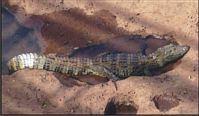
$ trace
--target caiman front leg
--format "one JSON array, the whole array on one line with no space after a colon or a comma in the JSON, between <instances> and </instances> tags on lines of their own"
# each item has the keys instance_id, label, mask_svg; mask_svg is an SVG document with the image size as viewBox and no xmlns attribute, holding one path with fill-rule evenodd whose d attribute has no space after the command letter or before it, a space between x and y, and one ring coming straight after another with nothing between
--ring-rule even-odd
<instances>
[{"instance_id":1,"label":"caiman front leg","mask_svg":"<svg viewBox=\"0 0 199 116\"><path fill-rule=\"evenodd\" d=\"M116 81L120 79L107 68L102 66L91 66L91 69L95 72L96 72L97 75L104 77L106 77L113 82L114 85L117 91L118 88L116 82Z\"/></svg>"},{"instance_id":2,"label":"caiman front leg","mask_svg":"<svg viewBox=\"0 0 199 116\"><path fill-rule=\"evenodd\" d=\"M110 80L116 81L120 79L107 68L102 66L91 66L90 68L95 72L97 73L95 74L103 77L106 77Z\"/></svg>"}]
</instances>

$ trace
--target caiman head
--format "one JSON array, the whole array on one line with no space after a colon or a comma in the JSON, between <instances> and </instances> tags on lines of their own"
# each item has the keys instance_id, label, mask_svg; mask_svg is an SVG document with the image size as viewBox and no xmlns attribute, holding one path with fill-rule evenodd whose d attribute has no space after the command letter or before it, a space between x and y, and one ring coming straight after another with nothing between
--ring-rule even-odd
<instances>
[{"instance_id":1,"label":"caiman head","mask_svg":"<svg viewBox=\"0 0 199 116\"><path fill-rule=\"evenodd\" d=\"M176 61L181 58L189 51L190 47L186 45L178 45L171 44L167 45L157 49L158 50L154 52L152 56L152 57L156 59L158 64L161 66L163 66L169 63Z\"/></svg>"}]
</instances>

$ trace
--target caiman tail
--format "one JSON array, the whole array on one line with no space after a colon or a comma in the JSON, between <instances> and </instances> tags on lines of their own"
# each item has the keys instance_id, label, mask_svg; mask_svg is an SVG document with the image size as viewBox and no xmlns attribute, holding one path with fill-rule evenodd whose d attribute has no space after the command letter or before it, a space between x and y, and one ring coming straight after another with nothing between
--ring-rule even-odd
<instances>
[{"instance_id":1,"label":"caiman tail","mask_svg":"<svg viewBox=\"0 0 199 116\"><path fill-rule=\"evenodd\" d=\"M65 74L76 75L87 75L93 72L88 68L91 64L92 66L92 61L90 59L84 58L76 58L58 57L52 57L43 55L39 55L35 53L28 53L24 54L21 54L17 56L16 56L9 60L7 66L8 64L9 72L12 73L26 68L33 69L38 69L50 71L57 72Z\"/></svg>"}]
</instances>

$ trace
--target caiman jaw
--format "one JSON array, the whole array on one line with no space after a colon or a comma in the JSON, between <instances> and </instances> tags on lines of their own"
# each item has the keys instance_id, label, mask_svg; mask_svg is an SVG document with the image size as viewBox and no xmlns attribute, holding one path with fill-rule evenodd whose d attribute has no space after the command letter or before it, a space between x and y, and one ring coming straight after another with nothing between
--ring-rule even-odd
<instances>
[{"instance_id":1,"label":"caiman jaw","mask_svg":"<svg viewBox=\"0 0 199 116\"><path fill-rule=\"evenodd\" d=\"M162 67L163 66L168 63L175 61L181 58L189 51L190 47L186 45L176 45L170 44L162 48L157 50L159 52L155 52L157 53L156 55L158 56L157 59L159 63L159 65L160 63Z\"/></svg>"},{"instance_id":2,"label":"caiman jaw","mask_svg":"<svg viewBox=\"0 0 199 116\"><path fill-rule=\"evenodd\" d=\"M182 57L189 51L190 47L186 45L181 45L183 46L179 46L178 50L175 52L179 52L179 54L177 53L179 56L180 57Z\"/></svg>"}]
</instances>

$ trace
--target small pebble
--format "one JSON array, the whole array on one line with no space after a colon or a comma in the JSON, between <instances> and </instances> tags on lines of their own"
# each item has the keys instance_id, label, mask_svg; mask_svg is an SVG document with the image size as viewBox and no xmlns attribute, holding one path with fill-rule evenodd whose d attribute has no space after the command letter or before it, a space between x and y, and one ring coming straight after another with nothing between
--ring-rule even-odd
<instances>
[{"instance_id":1,"label":"small pebble","mask_svg":"<svg viewBox=\"0 0 199 116\"><path fill-rule=\"evenodd\" d=\"M188 93L185 89L183 92L183 94L187 94Z\"/></svg>"},{"instance_id":2,"label":"small pebble","mask_svg":"<svg viewBox=\"0 0 199 116\"><path fill-rule=\"evenodd\" d=\"M74 111L72 108L70 112L73 113Z\"/></svg>"},{"instance_id":3,"label":"small pebble","mask_svg":"<svg viewBox=\"0 0 199 116\"><path fill-rule=\"evenodd\" d=\"M89 40L86 42L90 44L93 42Z\"/></svg>"},{"instance_id":4,"label":"small pebble","mask_svg":"<svg viewBox=\"0 0 199 116\"><path fill-rule=\"evenodd\" d=\"M192 76L190 74L188 78L191 79L192 79Z\"/></svg>"},{"instance_id":5,"label":"small pebble","mask_svg":"<svg viewBox=\"0 0 199 116\"><path fill-rule=\"evenodd\" d=\"M76 50L80 48L79 47L75 47L72 49Z\"/></svg>"},{"instance_id":6,"label":"small pebble","mask_svg":"<svg viewBox=\"0 0 199 116\"><path fill-rule=\"evenodd\" d=\"M195 70L197 69L195 65L193 68L193 71L197 71Z\"/></svg>"},{"instance_id":7,"label":"small pebble","mask_svg":"<svg viewBox=\"0 0 199 116\"><path fill-rule=\"evenodd\" d=\"M139 13L136 14L137 16L141 14Z\"/></svg>"},{"instance_id":8,"label":"small pebble","mask_svg":"<svg viewBox=\"0 0 199 116\"><path fill-rule=\"evenodd\" d=\"M47 107L47 103L44 101L42 104L42 108L46 108Z\"/></svg>"}]
</instances>

